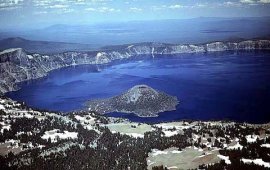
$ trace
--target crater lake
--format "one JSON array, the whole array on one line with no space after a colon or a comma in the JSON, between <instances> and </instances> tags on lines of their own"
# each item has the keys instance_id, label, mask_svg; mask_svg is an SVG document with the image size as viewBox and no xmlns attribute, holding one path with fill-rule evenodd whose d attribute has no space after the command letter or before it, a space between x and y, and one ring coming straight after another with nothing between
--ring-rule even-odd
<instances>
[{"instance_id":1,"label":"crater lake","mask_svg":"<svg viewBox=\"0 0 270 170\"><path fill-rule=\"evenodd\" d=\"M8 93L5 95L15 100L21 101L34 108L65 112L66 113L76 110L84 109L84 104L87 100L112 97L120 94L132 87L139 84L145 84L155 89L166 92L168 95L176 96L180 102L175 111L166 112L160 113L158 117L147 118L143 117L139 117L133 114L117 113L113 113L107 114L108 116L128 118L132 121L149 123L187 119L196 120L231 120L240 122L261 123L269 122L270 116L270 52L215 52L213 53L181 54L173 55L149 55L135 56L130 59L118 61L103 65L82 65L64 68L50 72L48 76L37 80L28 81L20 84L20 90Z\"/></svg>"}]
</instances>

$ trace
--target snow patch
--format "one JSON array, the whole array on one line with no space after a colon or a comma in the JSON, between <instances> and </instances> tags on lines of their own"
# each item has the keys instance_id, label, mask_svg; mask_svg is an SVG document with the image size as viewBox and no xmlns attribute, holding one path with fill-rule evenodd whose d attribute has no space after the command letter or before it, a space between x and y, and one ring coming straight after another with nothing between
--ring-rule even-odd
<instances>
[{"instance_id":1,"label":"snow patch","mask_svg":"<svg viewBox=\"0 0 270 170\"><path fill-rule=\"evenodd\" d=\"M48 59L50 57L48 55L45 55L41 57L44 58Z\"/></svg>"},{"instance_id":2,"label":"snow patch","mask_svg":"<svg viewBox=\"0 0 270 170\"><path fill-rule=\"evenodd\" d=\"M173 131L165 130L163 131L166 137L170 137L178 134L178 132L177 131Z\"/></svg>"},{"instance_id":3,"label":"snow patch","mask_svg":"<svg viewBox=\"0 0 270 170\"><path fill-rule=\"evenodd\" d=\"M33 56L29 55L27 55L28 59L33 59Z\"/></svg>"},{"instance_id":4,"label":"snow patch","mask_svg":"<svg viewBox=\"0 0 270 170\"><path fill-rule=\"evenodd\" d=\"M241 144L240 145L238 141L237 144L236 144L232 146L227 147L228 150L237 150L238 149L242 150L243 146Z\"/></svg>"},{"instance_id":5,"label":"snow patch","mask_svg":"<svg viewBox=\"0 0 270 170\"><path fill-rule=\"evenodd\" d=\"M182 153L182 151L176 150L167 151L163 151L156 149L152 149L152 155L155 156L163 154L167 155L165 154L178 154Z\"/></svg>"},{"instance_id":6,"label":"snow patch","mask_svg":"<svg viewBox=\"0 0 270 170\"><path fill-rule=\"evenodd\" d=\"M168 151L162 151L155 149L153 151L153 156L156 156L162 154L168 154Z\"/></svg>"},{"instance_id":7,"label":"snow patch","mask_svg":"<svg viewBox=\"0 0 270 170\"><path fill-rule=\"evenodd\" d=\"M241 159L242 162L246 164L254 163L254 164L262 166L269 168L270 168L270 163L269 162L265 162L261 159L253 159L255 160L249 159L243 159L245 158Z\"/></svg>"},{"instance_id":8,"label":"snow patch","mask_svg":"<svg viewBox=\"0 0 270 170\"><path fill-rule=\"evenodd\" d=\"M259 138L258 137L257 135L248 135L247 134L246 139L248 143L252 143L257 142L255 141Z\"/></svg>"},{"instance_id":9,"label":"snow patch","mask_svg":"<svg viewBox=\"0 0 270 170\"><path fill-rule=\"evenodd\" d=\"M1 52L0 51L0 55L13 52L19 50L21 50L21 48L9 48L11 49L7 49Z\"/></svg>"},{"instance_id":10,"label":"snow patch","mask_svg":"<svg viewBox=\"0 0 270 170\"><path fill-rule=\"evenodd\" d=\"M53 129L55 130L46 131L44 135L40 138L47 140L50 138L52 143L57 142L57 138L59 137L59 139L76 139L78 137L78 133L76 132L72 132L64 131L64 133L57 132L60 130L58 129Z\"/></svg>"},{"instance_id":11,"label":"snow patch","mask_svg":"<svg viewBox=\"0 0 270 170\"><path fill-rule=\"evenodd\" d=\"M261 147L270 148L270 144L262 144Z\"/></svg>"},{"instance_id":12,"label":"snow patch","mask_svg":"<svg viewBox=\"0 0 270 170\"><path fill-rule=\"evenodd\" d=\"M128 49L132 48L134 45L130 45L126 48Z\"/></svg>"},{"instance_id":13,"label":"snow patch","mask_svg":"<svg viewBox=\"0 0 270 170\"><path fill-rule=\"evenodd\" d=\"M0 110L5 110L5 107L4 106L0 104Z\"/></svg>"},{"instance_id":14,"label":"snow patch","mask_svg":"<svg viewBox=\"0 0 270 170\"><path fill-rule=\"evenodd\" d=\"M76 115L75 118L76 119L82 123L87 124L92 124L96 122L94 122L95 118L93 117L92 117L89 115L83 117L83 116Z\"/></svg>"},{"instance_id":15,"label":"snow patch","mask_svg":"<svg viewBox=\"0 0 270 170\"><path fill-rule=\"evenodd\" d=\"M156 126L163 129L167 129L165 130L176 128L174 129L178 130L188 129L194 126L190 125L179 125L172 123L159 123L161 124L157 124Z\"/></svg>"},{"instance_id":16,"label":"snow patch","mask_svg":"<svg viewBox=\"0 0 270 170\"><path fill-rule=\"evenodd\" d=\"M9 124L3 123L5 122L0 122L0 123L2 126L0 132L3 133L4 133L4 131L5 129L9 131L11 129L11 125Z\"/></svg>"},{"instance_id":17,"label":"snow patch","mask_svg":"<svg viewBox=\"0 0 270 170\"><path fill-rule=\"evenodd\" d=\"M99 57L103 57L101 56L105 55L107 54L105 52L98 52L96 56L98 58Z\"/></svg>"},{"instance_id":18,"label":"snow patch","mask_svg":"<svg viewBox=\"0 0 270 170\"><path fill-rule=\"evenodd\" d=\"M172 151L171 152L171 153L178 154L182 153L182 151L174 150Z\"/></svg>"},{"instance_id":19,"label":"snow patch","mask_svg":"<svg viewBox=\"0 0 270 170\"><path fill-rule=\"evenodd\" d=\"M126 135L137 138L143 138L144 136L144 135L136 133L125 133Z\"/></svg>"},{"instance_id":20,"label":"snow patch","mask_svg":"<svg viewBox=\"0 0 270 170\"><path fill-rule=\"evenodd\" d=\"M226 164L231 164L231 161L229 160L229 156L220 155L216 155L221 159L224 160Z\"/></svg>"}]
</instances>

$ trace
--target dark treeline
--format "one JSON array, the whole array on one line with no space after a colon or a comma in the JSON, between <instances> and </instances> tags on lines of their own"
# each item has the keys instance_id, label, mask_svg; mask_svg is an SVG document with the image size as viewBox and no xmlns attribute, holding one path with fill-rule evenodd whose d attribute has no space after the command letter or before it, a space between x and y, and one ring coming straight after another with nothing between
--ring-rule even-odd
<instances>
[{"instance_id":1,"label":"dark treeline","mask_svg":"<svg viewBox=\"0 0 270 170\"><path fill-rule=\"evenodd\" d=\"M223 144L229 144L231 139L238 138L243 148L234 150L221 149L219 152L221 155L228 156L232 163L228 165L223 161L215 164L207 165L200 165L199 169L264 169L264 167L252 164L244 164L240 159L255 159L260 158L266 162L270 162L270 148L261 147L261 144L270 143L270 138L258 139L253 143L249 143L245 136L248 135L259 135L268 131L259 127L258 128L246 126L243 124L235 124L224 126L211 126L206 123L199 123L193 128L184 129L183 132L167 138L161 128L155 127L154 131L144 133L144 138L136 138L118 133L112 133L107 127L100 125L109 123L108 119L94 112L90 116L95 118L95 129L91 130L87 129L75 119L75 115L90 115L87 112L73 113L66 117L73 121L67 121L63 120L63 116L48 116L44 119L30 118L23 117L14 119L10 118L10 130L4 130L0 135L0 142L2 143L9 139L20 140L19 146L25 149L17 154L10 153L5 156L0 156L0 165L1 169L18 169L22 170L27 169L39 170L69 169L118 170L143 170L147 169L147 158L152 149L156 149L163 150L171 147L175 147L181 150L189 146L195 146L207 149L207 146L202 143L202 137L206 138L209 143L214 137L215 139L211 146L222 148ZM67 131L72 132L78 132L78 139L59 139L54 143L51 139L45 140L41 138L44 132L59 128L59 132ZM167 169L164 165L152 167L155 170ZM194 134L202 136L195 141L191 139ZM27 146L30 141L33 145L32 149ZM4 112L0 112L1 116L6 114ZM44 145L41 149L37 145ZM25 132L19 135L18 132ZM27 134L26 132L31 132L31 134ZM176 130L174 128L169 130Z\"/></svg>"}]
</instances>

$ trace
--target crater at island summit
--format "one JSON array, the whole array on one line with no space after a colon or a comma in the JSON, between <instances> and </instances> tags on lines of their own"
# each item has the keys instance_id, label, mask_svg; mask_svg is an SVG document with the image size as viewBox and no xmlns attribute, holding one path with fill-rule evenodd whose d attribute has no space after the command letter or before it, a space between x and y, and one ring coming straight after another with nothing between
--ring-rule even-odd
<instances>
[{"instance_id":1,"label":"crater at island summit","mask_svg":"<svg viewBox=\"0 0 270 170\"><path fill-rule=\"evenodd\" d=\"M153 117L158 116L158 113L169 111L176 110L176 106L179 102L177 99L177 97L171 96L163 92L154 89L146 85L137 85L120 95L105 99L100 99L88 101L86 104L89 110L95 110L100 113L120 112L125 113L133 113L141 117Z\"/></svg>"}]
</instances>

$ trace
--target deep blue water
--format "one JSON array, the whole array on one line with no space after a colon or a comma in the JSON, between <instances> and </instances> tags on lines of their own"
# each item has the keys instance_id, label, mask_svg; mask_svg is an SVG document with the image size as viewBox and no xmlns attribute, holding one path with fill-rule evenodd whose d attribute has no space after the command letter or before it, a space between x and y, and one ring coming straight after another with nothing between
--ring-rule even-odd
<instances>
[{"instance_id":1,"label":"deep blue water","mask_svg":"<svg viewBox=\"0 0 270 170\"><path fill-rule=\"evenodd\" d=\"M85 65L60 69L52 72L47 77L21 84L21 90L8 93L7 96L19 101L24 101L30 106L50 110L66 112L82 108L85 101L90 99L111 97L119 94L135 85L142 84L146 84L154 88L165 92L171 95L177 96L180 102L176 111L160 113L159 117L151 118L141 118L131 114L112 113L108 116L125 117L133 121L144 122L156 122L178 120L182 119L207 120L227 119L241 122L244 121L255 123L270 122L270 52L262 52L258 53L252 52L249 53L228 53L194 54L166 55L151 57L153 56L140 56L135 59L113 63L109 65L101 66L97 66Z\"/></svg>"}]
</instances>

